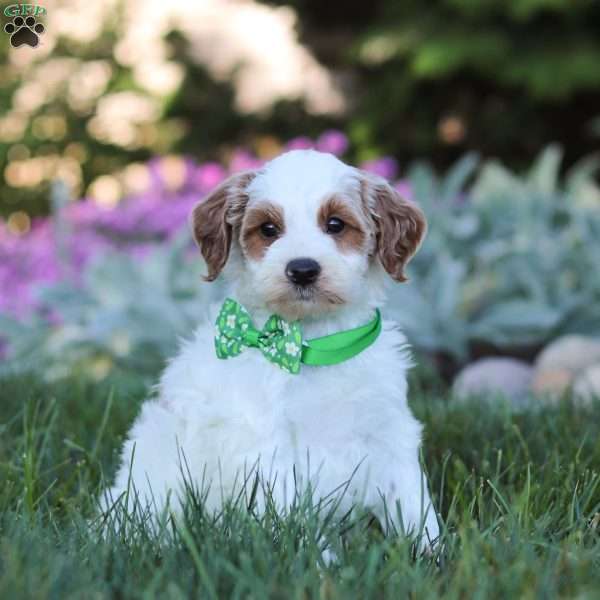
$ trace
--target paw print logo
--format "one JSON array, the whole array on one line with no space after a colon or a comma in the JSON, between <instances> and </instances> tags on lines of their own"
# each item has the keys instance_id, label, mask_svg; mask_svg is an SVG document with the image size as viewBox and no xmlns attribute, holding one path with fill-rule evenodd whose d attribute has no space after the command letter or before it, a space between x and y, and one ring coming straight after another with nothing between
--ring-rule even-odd
<instances>
[{"instance_id":1,"label":"paw print logo","mask_svg":"<svg viewBox=\"0 0 600 600\"><path fill-rule=\"evenodd\" d=\"M4 26L4 30L7 34L11 35L10 40L11 45L16 48L23 45L27 45L31 47L36 47L39 43L39 36L43 34L45 30L44 25L38 22L32 15L24 19L20 16L16 16L13 20Z\"/></svg>"}]
</instances>

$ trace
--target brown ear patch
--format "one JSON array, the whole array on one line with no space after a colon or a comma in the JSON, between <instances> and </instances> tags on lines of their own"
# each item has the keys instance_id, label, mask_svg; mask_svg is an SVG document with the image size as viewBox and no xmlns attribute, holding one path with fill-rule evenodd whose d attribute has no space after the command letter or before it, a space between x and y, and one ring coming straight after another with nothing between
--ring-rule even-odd
<instances>
[{"instance_id":1,"label":"brown ear patch","mask_svg":"<svg viewBox=\"0 0 600 600\"><path fill-rule=\"evenodd\" d=\"M249 257L258 260L263 256L266 250L278 237L284 233L285 228L283 212L281 208L271 203L265 202L261 203L248 209L245 214L242 222L240 239L243 250ZM261 226L266 223L271 223L276 226L279 232L279 236L266 238L261 232Z\"/></svg>"},{"instance_id":2,"label":"brown ear patch","mask_svg":"<svg viewBox=\"0 0 600 600\"><path fill-rule=\"evenodd\" d=\"M376 226L377 252L380 261L387 272L395 281L402 282L407 280L404 271L405 266L416 252L426 232L427 226L425 216L417 205L402 198L396 190L384 181L362 181L363 196L371 205L371 213Z\"/></svg>"},{"instance_id":3,"label":"brown ear patch","mask_svg":"<svg viewBox=\"0 0 600 600\"><path fill-rule=\"evenodd\" d=\"M328 219L336 217L343 221L345 225L343 229L339 233L331 234L339 248L342 252L357 251L359 252L364 250L367 237L366 225L344 199L334 195L327 200L321 207L318 214L318 223L320 228L325 232Z\"/></svg>"},{"instance_id":4,"label":"brown ear patch","mask_svg":"<svg viewBox=\"0 0 600 600\"><path fill-rule=\"evenodd\" d=\"M208 273L204 278L208 281L214 281L225 265L229 255L234 228L238 226L241 222L247 200L245 189L256 175L255 171L247 171L233 175L221 184L195 207L192 212L192 224L193 234L208 268Z\"/></svg>"}]
</instances>

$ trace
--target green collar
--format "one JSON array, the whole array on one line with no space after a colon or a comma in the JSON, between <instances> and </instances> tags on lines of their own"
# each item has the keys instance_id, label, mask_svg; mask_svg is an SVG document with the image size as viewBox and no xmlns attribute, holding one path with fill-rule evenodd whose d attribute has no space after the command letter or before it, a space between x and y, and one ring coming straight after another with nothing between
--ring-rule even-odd
<instances>
[{"instance_id":1,"label":"green collar","mask_svg":"<svg viewBox=\"0 0 600 600\"><path fill-rule=\"evenodd\" d=\"M219 358L226 359L239 355L244 347L254 347L259 349L267 359L286 371L295 374L299 372L301 363L316 366L323 366L337 364L352 358L374 343L381 331L381 315L378 309L374 318L367 324L351 329L309 340L303 339L300 321L289 322L277 315L271 315L262 330L256 329L244 307L234 300L227 297L216 320L215 343L216 353Z\"/></svg>"},{"instance_id":2,"label":"green collar","mask_svg":"<svg viewBox=\"0 0 600 600\"><path fill-rule=\"evenodd\" d=\"M316 338L304 342L301 361L305 364L314 365L330 365L339 363L354 357L375 342L381 331L381 315L379 309L376 309L376 315L369 323L355 328Z\"/></svg>"}]
</instances>

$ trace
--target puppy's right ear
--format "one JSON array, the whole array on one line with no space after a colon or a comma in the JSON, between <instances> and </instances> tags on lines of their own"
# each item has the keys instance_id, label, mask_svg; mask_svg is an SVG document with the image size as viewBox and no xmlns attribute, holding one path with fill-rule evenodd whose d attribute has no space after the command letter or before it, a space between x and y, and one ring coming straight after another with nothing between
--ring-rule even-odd
<instances>
[{"instance_id":1,"label":"puppy's right ear","mask_svg":"<svg viewBox=\"0 0 600 600\"><path fill-rule=\"evenodd\" d=\"M395 281L402 282L407 280L404 271L405 266L418 249L425 235L427 228L427 223L424 214L416 204L406 201L385 179L359 170L363 201L374 222L376 230L377 252L382 266Z\"/></svg>"},{"instance_id":2,"label":"puppy's right ear","mask_svg":"<svg viewBox=\"0 0 600 600\"><path fill-rule=\"evenodd\" d=\"M205 277L205 281L214 281L225 265L229 255L233 233L233 228L240 223L248 199L246 188L256 175L256 171L242 171L231 176L217 187L207 196L196 205L192 212L191 219L193 234L208 268L208 273Z\"/></svg>"}]
</instances>

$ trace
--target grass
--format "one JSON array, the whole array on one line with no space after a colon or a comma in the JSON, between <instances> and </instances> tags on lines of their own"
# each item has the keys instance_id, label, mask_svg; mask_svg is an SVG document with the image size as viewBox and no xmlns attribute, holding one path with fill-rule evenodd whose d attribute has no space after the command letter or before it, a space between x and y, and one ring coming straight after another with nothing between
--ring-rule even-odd
<instances>
[{"instance_id":1,"label":"grass","mask_svg":"<svg viewBox=\"0 0 600 600\"><path fill-rule=\"evenodd\" d=\"M342 522L320 518L309 505L299 505L284 518L271 511L260 517L240 506L227 506L219 521L204 513L201 503L191 502L184 521L165 539L150 535L143 523L133 523L126 535L113 532L102 538L91 534L87 525L102 478L114 473L119 445L144 396L144 386L132 379L92 385L79 378L48 385L32 375L0 380L0 598L268 598L496 598L600 598L600 403L580 408L567 401L555 406L533 406L525 412L513 413L501 403L458 403L440 394L418 390L412 397L413 408L426 425L425 461L430 475L434 496L444 520L444 546L437 560L413 555L409 540L384 538L352 514ZM339 559L328 566L321 563L321 540L329 540ZM353 534L340 537L340 530L351 527Z\"/></svg>"}]
</instances>

